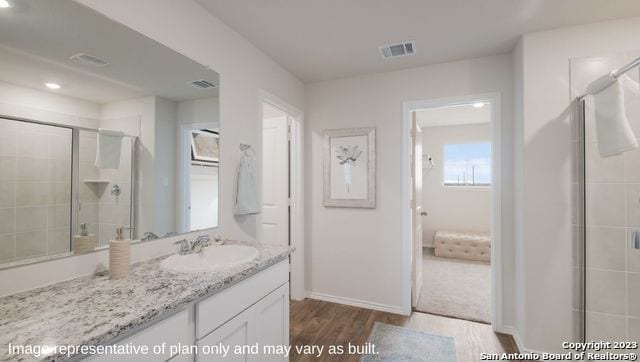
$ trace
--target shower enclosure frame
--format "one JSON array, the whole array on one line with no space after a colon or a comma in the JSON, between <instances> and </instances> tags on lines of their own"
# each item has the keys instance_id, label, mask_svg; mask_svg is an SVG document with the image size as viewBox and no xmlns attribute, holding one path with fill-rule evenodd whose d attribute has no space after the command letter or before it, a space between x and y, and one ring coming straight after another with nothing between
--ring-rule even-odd
<instances>
[{"instance_id":1,"label":"shower enclosure frame","mask_svg":"<svg viewBox=\"0 0 640 362\"><path fill-rule=\"evenodd\" d=\"M614 84L615 80L621 76L634 69L640 67L640 57L619 68L611 71L608 75L611 79L609 83L603 83L596 89L579 96L573 100L577 103L578 121L578 161L578 183L581 187L580 198L578 207L580 214L578 218L582 224L578 225L580 229L580 253L579 258L582 263L580 276L582 279L579 284L582 286L580 305L582 318L580 328L580 334L583 342L587 342L587 325L588 321L587 314L587 290L588 286L587 269L588 265L587 244L587 170L586 143L586 97L590 95L596 94ZM602 79L607 76L603 75Z\"/></svg>"},{"instance_id":2,"label":"shower enclosure frame","mask_svg":"<svg viewBox=\"0 0 640 362\"><path fill-rule=\"evenodd\" d=\"M0 118L13 121L63 128L71 130L72 134L71 161L71 175L70 220L69 254L73 254L72 245L72 239L78 232L79 194L79 136L81 131L98 133L99 129L43 121L26 118L0 114ZM137 188L138 177L136 177L137 143L139 136L125 135L124 137L131 138L131 168L130 173L131 177L130 186L130 212L129 223L131 227L131 231L130 238L135 239L138 233L136 225L137 217L137 206L135 202L137 198ZM96 250L104 248L104 246L98 246Z\"/></svg>"}]
</instances>

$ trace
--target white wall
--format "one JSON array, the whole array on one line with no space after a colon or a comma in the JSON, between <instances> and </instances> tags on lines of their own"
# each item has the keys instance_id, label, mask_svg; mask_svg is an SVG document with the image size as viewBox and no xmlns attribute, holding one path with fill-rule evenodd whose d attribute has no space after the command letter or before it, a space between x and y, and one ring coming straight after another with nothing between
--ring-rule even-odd
<instances>
[{"instance_id":1,"label":"white wall","mask_svg":"<svg viewBox=\"0 0 640 362\"><path fill-rule=\"evenodd\" d=\"M527 350L561 351L560 341L577 339L579 313L572 312L573 293L577 287L577 281L572 272L572 218L574 209L572 193L572 169L574 165L572 141L569 59L579 57L590 57L640 49L637 36L640 31L640 18L636 17L525 35L514 57L519 64L515 69L523 73L516 75L518 92L518 98L515 118L518 123L515 138L521 143L516 146L516 150L522 148L520 176L517 192L523 196L519 204L522 208L522 213L519 217L516 261L522 261L522 269L518 274L517 283L524 285L516 298L524 308L517 317L519 336Z\"/></svg>"},{"instance_id":2,"label":"white wall","mask_svg":"<svg viewBox=\"0 0 640 362\"><path fill-rule=\"evenodd\" d=\"M177 136L178 132L177 121L177 104L178 103L155 96L156 101L155 106L155 152L154 156L155 174L155 192L154 205L155 211L153 232L159 235L177 231L177 206L176 202L177 194Z\"/></svg>"},{"instance_id":3,"label":"white wall","mask_svg":"<svg viewBox=\"0 0 640 362\"><path fill-rule=\"evenodd\" d=\"M46 91L19 86L5 82L0 81L0 115L37 120L39 121L94 128L98 127L101 114L101 107L99 104L75 98L65 96Z\"/></svg>"},{"instance_id":4,"label":"white wall","mask_svg":"<svg viewBox=\"0 0 640 362\"><path fill-rule=\"evenodd\" d=\"M490 232L491 195L489 187L470 188L466 187L443 187L444 157L444 144L491 142L490 123L486 124L428 127L422 127L423 154L428 154L432 156L435 164L435 168L423 169L423 209L429 214L422 218L423 232L423 245L433 247L433 238L436 231L441 230Z\"/></svg>"},{"instance_id":5,"label":"white wall","mask_svg":"<svg viewBox=\"0 0 640 362\"><path fill-rule=\"evenodd\" d=\"M256 239L258 227L262 224L260 216L234 217L232 211L235 200L236 171L240 156L238 145L242 143L252 144L258 154L256 159L261 160L261 117L258 99L260 90L267 91L299 109L303 108L304 86L298 79L285 70L241 36L208 12L194 1L148 0L129 1L125 0L102 1L98 0L76 0L143 34L218 72L221 80L220 101L221 138L220 151L223 159L220 165L220 229L225 236L237 239ZM154 16L149 16L150 8Z\"/></svg>"},{"instance_id":6,"label":"white wall","mask_svg":"<svg viewBox=\"0 0 640 362\"><path fill-rule=\"evenodd\" d=\"M216 124L214 128L218 128L220 123L219 106L219 98L203 98L205 99L189 100L179 102L177 111L178 123L183 124L206 123Z\"/></svg>"},{"instance_id":7,"label":"white wall","mask_svg":"<svg viewBox=\"0 0 640 362\"><path fill-rule=\"evenodd\" d=\"M511 191L511 98L512 80L511 59L509 54L435 65L399 71L361 76L311 84L306 87L306 123L305 127L306 159L306 236L307 290L317 297L336 298L343 301L361 302L371 307L400 311L403 299L402 251L401 198L402 191L401 150L402 103L406 101L431 99L492 92L500 92L502 97L503 171L504 258L511 258L512 248ZM372 209L326 208L322 206L323 152L323 131L327 129L376 126L377 133L377 208ZM504 285L508 292L512 286Z\"/></svg>"}]
</instances>

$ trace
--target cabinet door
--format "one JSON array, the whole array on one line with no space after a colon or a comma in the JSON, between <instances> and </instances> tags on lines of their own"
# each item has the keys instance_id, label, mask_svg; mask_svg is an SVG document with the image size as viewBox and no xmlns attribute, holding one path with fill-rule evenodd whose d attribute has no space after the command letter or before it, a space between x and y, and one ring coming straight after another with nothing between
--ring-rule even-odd
<instances>
[{"instance_id":1,"label":"cabinet door","mask_svg":"<svg viewBox=\"0 0 640 362\"><path fill-rule=\"evenodd\" d=\"M241 313L202 339L197 342L198 348L198 353L196 361L245 361L250 361L250 354L235 354L234 350L236 346L249 346L252 342L250 327L250 323L252 316L251 310L246 310ZM222 348L229 348L225 357Z\"/></svg>"},{"instance_id":2,"label":"cabinet door","mask_svg":"<svg viewBox=\"0 0 640 362\"><path fill-rule=\"evenodd\" d=\"M250 307L197 342L198 348L198 356L197 361L237 361L250 362L289 361L282 352L284 347L289 345L289 283L285 283ZM217 352L223 348L229 348L226 357ZM241 353L234 353L236 347L243 349Z\"/></svg>"},{"instance_id":3,"label":"cabinet door","mask_svg":"<svg viewBox=\"0 0 640 362\"><path fill-rule=\"evenodd\" d=\"M189 309L185 309L170 316L121 341L114 344L119 345L125 345L130 344L136 346L147 346L150 352L146 355L135 354L129 355L100 355L90 356L85 360L93 362L103 362L117 361L121 362L136 361L164 361L168 360L172 357L169 353L169 348L165 349L166 354L158 355L152 353L154 346L164 343L168 346L181 344L184 345L190 345L193 340L193 336L189 321L191 317Z\"/></svg>"},{"instance_id":4,"label":"cabinet door","mask_svg":"<svg viewBox=\"0 0 640 362\"><path fill-rule=\"evenodd\" d=\"M259 351L259 355L254 356L253 360L262 362L289 361L283 354L264 353L267 347L272 347L277 348L281 351L280 347L289 345L289 283L287 283L274 291L254 305L253 310L253 316L251 323L254 331L253 335L260 346Z\"/></svg>"}]
</instances>

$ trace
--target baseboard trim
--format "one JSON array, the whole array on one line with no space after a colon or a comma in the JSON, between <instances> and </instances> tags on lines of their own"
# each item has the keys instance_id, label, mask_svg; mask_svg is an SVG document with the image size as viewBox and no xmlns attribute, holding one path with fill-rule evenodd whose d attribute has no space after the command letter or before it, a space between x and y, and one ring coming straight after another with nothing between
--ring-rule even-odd
<instances>
[{"instance_id":1,"label":"baseboard trim","mask_svg":"<svg viewBox=\"0 0 640 362\"><path fill-rule=\"evenodd\" d=\"M307 298L319 300L358 307L396 314L407 315L401 307L382 304L365 301L356 299L340 297L328 294L315 292L307 292L306 294Z\"/></svg>"}]
</instances>

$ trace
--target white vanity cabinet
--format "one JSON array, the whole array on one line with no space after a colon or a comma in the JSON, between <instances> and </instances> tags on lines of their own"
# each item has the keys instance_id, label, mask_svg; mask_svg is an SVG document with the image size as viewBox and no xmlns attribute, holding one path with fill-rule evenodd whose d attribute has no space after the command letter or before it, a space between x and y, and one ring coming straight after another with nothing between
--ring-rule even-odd
<instances>
[{"instance_id":1,"label":"white vanity cabinet","mask_svg":"<svg viewBox=\"0 0 640 362\"><path fill-rule=\"evenodd\" d=\"M286 360L283 356L262 354L264 346L280 346L289 344L289 299L288 262L276 265L246 280L196 304L196 336L198 348L201 352L218 348L221 344L230 346L231 350L225 361L281 361ZM234 346L257 346L259 351L249 350L247 354L233 355ZM221 359L219 354L207 354L201 353L197 356L196 361L216 361Z\"/></svg>"},{"instance_id":2,"label":"white vanity cabinet","mask_svg":"<svg viewBox=\"0 0 640 362\"><path fill-rule=\"evenodd\" d=\"M263 354L263 346L289 346L289 265L287 259L215 294L189 305L178 312L116 343L122 345L130 343L148 345L150 350L155 345L166 343L168 349L170 345L197 345L199 354L174 354L139 356L92 356L91 361L134 361L146 360L153 361L172 360L172 362L191 361L288 361L283 355ZM255 349L241 355L232 353L235 346L257 346L257 355ZM217 352L221 344L230 347L229 353L225 359Z\"/></svg>"},{"instance_id":3,"label":"white vanity cabinet","mask_svg":"<svg viewBox=\"0 0 640 362\"><path fill-rule=\"evenodd\" d=\"M289 285L286 283L255 304L210 333L197 342L199 351L207 351L222 345L230 347L227 357L223 358L218 354L198 354L196 361L284 361L289 359L281 355L264 353L264 346L283 346L288 344ZM234 350L237 346L242 349L244 345L246 350L239 354L234 354Z\"/></svg>"}]
</instances>

